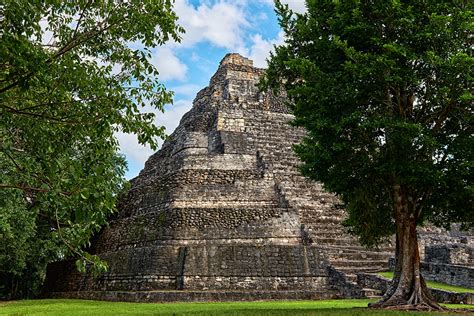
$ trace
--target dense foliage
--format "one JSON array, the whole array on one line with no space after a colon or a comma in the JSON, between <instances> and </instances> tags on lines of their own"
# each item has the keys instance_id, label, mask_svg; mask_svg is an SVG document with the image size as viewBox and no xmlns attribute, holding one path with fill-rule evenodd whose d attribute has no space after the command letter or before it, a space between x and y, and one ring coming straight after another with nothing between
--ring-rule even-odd
<instances>
[{"instance_id":1,"label":"dense foliage","mask_svg":"<svg viewBox=\"0 0 474 316\"><path fill-rule=\"evenodd\" d=\"M397 232L397 261L407 283L401 286L396 304L423 302L424 294L410 297L409 293L417 290L416 277L419 259L416 240L416 225L429 221L437 225L447 227L454 222L463 223L466 228L474 224L473 195L473 98L472 87L474 59L472 55L473 2L436 0L346 1L307 0L307 14L293 14L287 7L277 3L277 10L287 39L271 57L266 79L266 85L285 87L292 102L296 125L305 127L308 133L303 142L295 148L303 162L302 173L323 183L325 188L337 194L348 213L347 225L365 244L374 245Z\"/></svg>"},{"instance_id":2,"label":"dense foliage","mask_svg":"<svg viewBox=\"0 0 474 316\"><path fill-rule=\"evenodd\" d=\"M0 297L29 296L38 288L46 263L72 254L78 256L77 267L83 270L86 263L93 263L99 271L107 268L105 263L83 251L92 235L97 232L114 210L117 197L125 185L124 174L126 166L124 159L118 153L118 145L114 133L120 131L137 134L140 143L156 147L156 137L164 136L163 129L153 125L154 115L150 113L143 114L139 111L146 105L160 109L172 100L172 96L158 80L158 70L150 63L151 53L150 48L172 39L179 41L179 33L183 31L176 23L177 19L170 0L148 1L129 0L125 1L58 1L6 0L0 7L0 262Z\"/></svg>"}]
</instances>

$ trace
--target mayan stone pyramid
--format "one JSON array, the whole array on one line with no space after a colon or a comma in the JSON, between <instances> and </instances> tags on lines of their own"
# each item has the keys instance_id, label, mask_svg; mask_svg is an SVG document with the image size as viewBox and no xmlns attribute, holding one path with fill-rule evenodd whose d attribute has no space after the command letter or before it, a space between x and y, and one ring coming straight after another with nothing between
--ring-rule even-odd
<instances>
[{"instance_id":1,"label":"mayan stone pyramid","mask_svg":"<svg viewBox=\"0 0 474 316\"><path fill-rule=\"evenodd\" d=\"M359 245L356 239L346 234L341 224L343 212L335 207L336 198L323 190L320 184L305 179L298 172L298 160L292 150L292 145L300 141L306 132L287 123L293 118L285 105L283 97L259 91L255 84L265 70L253 67L252 61L237 54L227 54L221 62L209 85L198 93L191 109L182 119L178 127L158 152L151 156L119 206L120 212L101 233L94 243L93 251L108 262L110 271L98 278L77 273L71 260L49 265L46 287L49 296L141 301L277 299L305 299L356 296L363 294L354 282L357 272L386 270L391 248L369 251Z\"/></svg>"}]
</instances>

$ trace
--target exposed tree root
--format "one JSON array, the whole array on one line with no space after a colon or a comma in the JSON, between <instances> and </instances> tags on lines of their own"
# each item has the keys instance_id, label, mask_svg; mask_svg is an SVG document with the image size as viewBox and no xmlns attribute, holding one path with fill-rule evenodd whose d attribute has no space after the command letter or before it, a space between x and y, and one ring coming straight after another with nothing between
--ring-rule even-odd
<instances>
[{"instance_id":1,"label":"exposed tree root","mask_svg":"<svg viewBox=\"0 0 474 316\"><path fill-rule=\"evenodd\" d=\"M369 304L369 307L378 308L382 308L394 310L406 310L429 311L446 311L448 309L438 304L433 298L420 272L419 264L415 264L413 270L407 269L413 271L412 278L405 279L405 282L402 282L401 273L396 273L389 288L382 299L378 302L373 304ZM406 290L411 288L411 290Z\"/></svg>"},{"instance_id":2,"label":"exposed tree root","mask_svg":"<svg viewBox=\"0 0 474 316\"><path fill-rule=\"evenodd\" d=\"M425 302L413 303L408 302L404 303L388 303L386 302L369 304L369 307L374 308L380 308L392 310L402 310L425 311L445 311L450 310L436 303L428 301L423 301Z\"/></svg>"},{"instance_id":3,"label":"exposed tree root","mask_svg":"<svg viewBox=\"0 0 474 316\"><path fill-rule=\"evenodd\" d=\"M396 245L395 256L396 260L395 265L394 277L382 300L376 303L368 305L370 307L403 310L436 311L445 311L447 309L439 305L433 298L421 274L420 267L420 258L417 234L416 229L418 216L412 204L401 186L394 186L394 201L396 201L395 213L396 221Z\"/></svg>"},{"instance_id":4,"label":"exposed tree root","mask_svg":"<svg viewBox=\"0 0 474 316\"><path fill-rule=\"evenodd\" d=\"M401 287L398 286L396 290L389 290L390 296L386 296L380 301L369 305L369 307L376 308L381 308L393 310L402 310L425 311L447 311L448 309L436 303L430 294L423 279L418 276L415 280L413 288L408 299L406 299L407 295L403 295L403 291L400 291Z\"/></svg>"}]
</instances>

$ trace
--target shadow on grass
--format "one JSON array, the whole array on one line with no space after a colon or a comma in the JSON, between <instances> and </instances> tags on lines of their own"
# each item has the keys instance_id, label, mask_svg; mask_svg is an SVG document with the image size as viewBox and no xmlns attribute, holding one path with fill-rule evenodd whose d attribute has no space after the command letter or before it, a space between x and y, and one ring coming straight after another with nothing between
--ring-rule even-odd
<instances>
[{"instance_id":1,"label":"shadow on grass","mask_svg":"<svg viewBox=\"0 0 474 316\"><path fill-rule=\"evenodd\" d=\"M394 316L398 315L402 316L415 315L423 316L434 315L455 315L459 316L464 314L453 312L436 313L430 312L391 311L377 309L359 308L348 308L344 309L316 309L312 310L278 309L273 310L251 309L216 312L211 311L199 312L168 314L171 315L216 316L220 315L233 316L253 316L260 315L264 316L268 315L275 316L311 316L315 315L320 316L331 316L340 315L363 316L367 315L382 316Z\"/></svg>"}]
</instances>

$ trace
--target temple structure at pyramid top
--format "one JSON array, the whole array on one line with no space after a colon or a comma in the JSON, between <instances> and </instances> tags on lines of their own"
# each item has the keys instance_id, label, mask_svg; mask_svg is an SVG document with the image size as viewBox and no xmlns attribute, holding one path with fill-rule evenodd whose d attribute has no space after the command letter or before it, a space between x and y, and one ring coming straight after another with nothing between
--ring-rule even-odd
<instances>
[{"instance_id":1,"label":"temple structure at pyramid top","mask_svg":"<svg viewBox=\"0 0 474 316\"><path fill-rule=\"evenodd\" d=\"M194 106L207 105L211 102L213 106L222 107L232 105L237 108L252 108L271 111L282 112L288 112L281 97L276 98L270 93L260 91L257 86L259 80L265 70L260 68L253 67L253 61L238 54L231 53L226 55L221 61L218 70L210 80L209 86L201 90L198 94L194 102Z\"/></svg>"},{"instance_id":2,"label":"temple structure at pyramid top","mask_svg":"<svg viewBox=\"0 0 474 316\"><path fill-rule=\"evenodd\" d=\"M354 283L357 272L386 270L393 249L388 246L370 252L358 244L357 239L347 234L341 224L345 214L335 206L337 198L323 190L320 184L305 179L298 172L299 161L291 148L305 136L305 130L287 124L293 119L284 96L258 90L257 83L265 70L253 67L252 61L237 54L227 54L209 84L197 94L191 110L183 116L179 125L159 151L149 158L139 176L132 180L128 194L121 199L118 214L96 239L92 251L108 262L110 271L99 278L76 273L72 261L58 262L49 266L46 289L50 296L139 301L275 299L303 299L364 296L364 291Z\"/></svg>"},{"instance_id":3,"label":"temple structure at pyramid top","mask_svg":"<svg viewBox=\"0 0 474 316\"><path fill-rule=\"evenodd\" d=\"M233 53L229 53L222 59L220 63L220 67L221 67L228 64L239 65L253 67L253 61L240 55L241 54Z\"/></svg>"}]
</instances>

